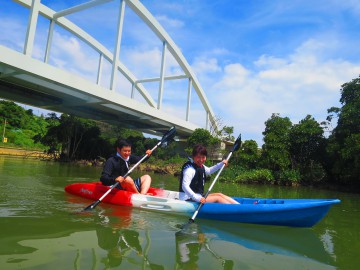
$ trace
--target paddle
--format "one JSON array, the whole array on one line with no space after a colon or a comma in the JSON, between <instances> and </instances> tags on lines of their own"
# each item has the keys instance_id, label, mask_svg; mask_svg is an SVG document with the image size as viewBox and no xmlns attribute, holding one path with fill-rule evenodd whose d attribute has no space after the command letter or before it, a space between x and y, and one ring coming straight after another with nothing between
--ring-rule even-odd
<instances>
[{"instance_id":1,"label":"paddle","mask_svg":"<svg viewBox=\"0 0 360 270\"><path fill-rule=\"evenodd\" d=\"M175 134L177 128L173 127L165 133L160 141L155 145L151 151L154 151L157 147L173 138ZM111 186L111 187L107 192L103 194L103 196L96 201L85 208L82 210L85 211L91 210L93 209L110 193L115 187L119 185L119 182L116 182L115 184ZM149 156L146 154L122 177L125 178L141 163Z\"/></svg>"},{"instance_id":2,"label":"paddle","mask_svg":"<svg viewBox=\"0 0 360 270\"><path fill-rule=\"evenodd\" d=\"M238 150L240 148L241 142L241 133L236 140L231 151L230 152L227 157L226 160L229 160L232 155L233 152ZM205 200L206 199L210 192L217 180L225 166L225 164L223 164L215 178L204 196ZM188 224L189 224L193 223L199 211L203 205L203 203L200 203L198 207L191 218L189 220Z\"/></svg>"}]
</instances>

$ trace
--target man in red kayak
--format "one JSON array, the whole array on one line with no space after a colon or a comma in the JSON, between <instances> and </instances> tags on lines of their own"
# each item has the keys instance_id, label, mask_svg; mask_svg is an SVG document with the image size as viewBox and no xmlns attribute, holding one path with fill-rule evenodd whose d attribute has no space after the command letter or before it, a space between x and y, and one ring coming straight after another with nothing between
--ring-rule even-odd
<instances>
[{"instance_id":1,"label":"man in red kayak","mask_svg":"<svg viewBox=\"0 0 360 270\"><path fill-rule=\"evenodd\" d=\"M180 185L179 189L180 193L180 199L194 201L203 203L208 202L213 202L229 204L238 204L238 202L228 196L221 193L210 193L205 200L204 196L204 187L206 179L206 175L209 175L219 170L223 165L227 166L228 162L226 159L211 167L204 166L207 156L207 151L205 146L198 144L193 149L192 155L192 159L184 164L182 168L180 180Z\"/></svg>"},{"instance_id":2,"label":"man in red kayak","mask_svg":"<svg viewBox=\"0 0 360 270\"><path fill-rule=\"evenodd\" d=\"M144 175L133 180L129 175L125 178L121 177L127 173L131 164L135 164L142 158L131 154L131 144L125 140L118 140L117 145L117 153L109 158L106 162L103 169L100 179L103 185L110 186L118 182L119 182L118 188L136 193L147 194L151 184L151 177L148 175ZM148 157L152 154L152 150L147 150L146 153Z\"/></svg>"}]
</instances>

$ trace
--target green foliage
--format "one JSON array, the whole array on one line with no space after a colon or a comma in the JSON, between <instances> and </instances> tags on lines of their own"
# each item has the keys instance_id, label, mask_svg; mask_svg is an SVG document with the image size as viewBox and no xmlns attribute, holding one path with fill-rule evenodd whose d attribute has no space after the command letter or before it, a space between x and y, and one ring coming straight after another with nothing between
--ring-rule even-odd
<instances>
[{"instance_id":1,"label":"green foliage","mask_svg":"<svg viewBox=\"0 0 360 270\"><path fill-rule=\"evenodd\" d=\"M44 118L33 115L32 110L26 110L20 106L13 102L4 100L0 100L0 119L4 119L2 122L4 126L5 120L6 122L5 137L8 138L8 145L12 145L20 147L30 148L45 149L45 147L40 143L36 143L38 142L32 138L37 134L42 134L46 133L47 124ZM3 126L2 129L3 132Z\"/></svg>"},{"instance_id":2,"label":"green foliage","mask_svg":"<svg viewBox=\"0 0 360 270\"><path fill-rule=\"evenodd\" d=\"M234 153L234 157L239 165L240 163L242 167L246 169L252 170L258 167L260 159L261 153L255 140L247 140L242 143L241 147L238 151Z\"/></svg>"},{"instance_id":3,"label":"green foliage","mask_svg":"<svg viewBox=\"0 0 360 270\"><path fill-rule=\"evenodd\" d=\"M323 129L317 121L312 117L308 115L297 124L293 125L287 117L283 118L277 114L273 114L271 118L266 123L266 128L264 133L264 141L263 150L261 158L262 166L271 170L277 182L284 185L302 182L305 183L321 181L325 176L325 170L322 164L324 163L325 143L324 133Z\"/></svg>"},{"instance_id":4,"label":"green foliage","mask_svg":"<svg viewBox=\"0 0 360 270\"><path fill-rule=\"evenodd\" d=\"M2 119L6 119L10 126L14 128L23 128L26 123L28 118L29 118L29 114L26 113L25 109L19 106L13 102L2 100L0 102L0 116Z\"/></svg>"},{"instance_id":5,"label":"green foliage","mask_svg":"<svg viewBox=\"0 0 360 270\"><path fill-rule=\"evenodd\" d=\"M132 145L132 153L139 156L143 156L145 153L147 149L152 149L159 141L159 139L155 138L145 138L141 133L141 138L138 134L134 136L132 135L126 138L122 138L130 142ZM160 159L161 160L168 160L177 155L176 146L176 145L173 141L168 141L157 148L157 150L153 152L151 159L152 160ZM132 132L128 132L129 135ZM112 151L115 151L115 147L114 150Z\"/></svg>"},{"instance_id":6,"label":"green foliage","mask_svg":"<svg viewBox=\"0 0 360 270\"><path fill-rule=\"evenodd\" d=\"M264 143L262 151L262 161L264 166L269 169L275 172L279 171L283 171L289 169L291 162L289 149L290 143L290 138L289 136L292 125L291 120L287 117L280 117L279 114L272 114L271 118L265 122L265 131L263 132L264 138Z\"/></svg>"},{"instance_id":7,"label":"green foliage","mask_svg":"<svg viewBox=\"0 0 360 270\"><path fill-rule=\"evenodd\" d=\"M31 138L36 134L31 130L19 130L14 137L13 142L16 146L17 145L28 148L32 148L36 147L41 148L42 146L41 144L35 143L34 144L34 140Z\"/></svg>"},{"instance_id":8,"label":"green foliage","mask_svg":"<svg viewBox=\"0 0 360 270\"><path fill-rule=\"evenodd\" d=\"M220 132L222 138L223 137L225 140L230 141L234 141L235 139L236 138L232 135L234 131L234 127L226 126L224 126Z\"/></svg>"},{"instance_id":9,"label":"green foliage","mask_svg":"<svg viewBox=\"0 0 360 270\"><path fill-rule=\"evenodd\" d=\"M323 134L324 132L319 123L315 121L315 119L308 114L305 118L291 128L290 133L290 151L292 162L292 167L300 172L302 176L301 178L303 182L309 182L320 181L325 175L322 163L323 157L325 153L325 139Z\"/></svg>"},{"instance_id":10,"label":"green foliage","mask_svg":"<svg viewBox=\"0 0 360 270\"><path fill-rule=\"evenodd\" d=\"M205 146L206 147L208 147L214 144L214 139L213 137L208 130L200 128L196 129L195 130L192 134L187 140L188 147L192 149L196 144L201 144Z\"/></svg>"},{"instance_id":11,"label":"green foliage","mask_svg":"<svg viewBox=\"0 0 360 270\"><path fill-rule=\"evenodd\" d=\"M328 140L327 151L329 158L327 168L331 175L333 180L340 183L357 186L360 187L360 108L360 76L350 82L349 82L342 85L340 102L343 105L342 108L332 108L327 111L332 114L328 116L328 121L334 117L334 112L338 119L338 123L336 127L333 131Z\"/></svg>"},{"instance_id":12,"label":"green foliage","mask_svg":"<svg viewBox=\"0 0 360 270\"><path fill-rule=\"evenodd\" d=\"M269 183L276 183L288 185L319 182L330 178L334 182L344 185L360 187L360 77L342 85L340 100L342 108L332 107L328 110L327 122L318 123L312 116L308 115L297 124L293 125L288 117L282 117L278 114L274 114L265 122L264 143L260 150L254 140L244 141L239 151L235 152L228 168L224 170L221 178L231 181L239 181ZM145 138L141 132L123 128L119 126L96 122L65 114L59 116L54 113L49 114L45 117L33 115L32 110L26 110L12 101L0 100L0 118L4 127L5 119L7 123L5 133L9 145L30 148L50 149L49 151L62 153L62 157L69 160L78 159L92 159L100 157L107 157L115 152L115 143L118 138L128 139L133 143L133 154L142 155L149 149L158 143L158 139ZM209 156L219 152L220 138L230 141L234 140L233 134L234 128L225 126L214 137L206 129L196 129L187 141L186 151L190 155L194 145L200 143L207 147ZM162 160L162 164L181 163L185 162L184 158L180 158L176 143L170 143L165 147L159 147L153 154L153 161ZM324 128L331 132L327 140L324 135ZM337 119L337 124L335 128L331 130L331 126ZM209 158L207 165L212 166Z\"/></svg>"},{"instance_id":13,"label":"green foliage","mask_svg":"<svg viewBox=\"0 0 360 270\"><path fill-rule=\"evenodd\" d=\"M276 180L275 179L271 171L267 169L263 169L243 170L239 170L239 168L231 168L231 166L224 171L224 172L221 178L222 179L228 181L250 183L272 183Z\"/></svg>"},{"instance_id":14,"label":"green foliage","mask_svg":"<svg viewBox=\"0 0 360 270\"><path fill-rule=\"evenodd\" d=\"M187 140L187 145L186 152L190 155L192 152L193 147L197 144L201 144L207 147L208 153L211 157L212 156L218 147L217 147L220 143L221 140L217 138L212 136L210 132L206 129L198 128L199 129L195 129L195 130L192 134Z\"/></svg>"},{"instance_id":15,"label":"green foliage","mask_svg":"<svg viewBox=\"0 0 360 270\"><path fill-rule=\"evenodd\" d=\"M70 115L64 114L58 117L54 114L49 114L47 119L49 127L47 133L43 136L36 137L45 145L49 146L52 151L57 151L61 153L60 157L64 160L89 159L94 159L110 155L110 151L113 150L109 142L100 137L101 132L95 121L84 119Z\"/></svg>"},{"instance_id":16,"label":"green foliage","mask_svg":"<svg viewBox=\"0 0 360 270\"><path fill-rule=\"evenodd\" d=\"M249 183L253 182L262 183L270 183L274 182L274 177L271 171L267 169L257 169L253 170L247 171L239 175L239 178L243 181L245 181Z\"/></svg>"},{"instance_id":17,"label":"green foliage","mask_svg":"<svg viewBox=\"0 0 360 270\"><path fill-rule=\"evenodd\" d=\"M290 170L285 170L277 172L276 178L281 184L286 185L297 183L301 180L301 175L299 171L295 169L288 169Z\"/></svg>"}]
</instances>

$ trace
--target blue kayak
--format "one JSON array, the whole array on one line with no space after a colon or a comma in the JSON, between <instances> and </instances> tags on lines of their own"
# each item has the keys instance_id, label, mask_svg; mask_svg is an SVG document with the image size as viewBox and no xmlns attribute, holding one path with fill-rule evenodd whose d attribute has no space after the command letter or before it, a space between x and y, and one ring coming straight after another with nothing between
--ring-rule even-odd
<instances>
[{"instance_id":1,"label":"blue kayak","mask_svg":"<svg viewBox=\"0 0 360 270\"><path fill-rule=\"evenodd\" d=\"M240 205L218 204L205 204L200 211L198 216L207 219L215 219L225 221L271 225L278 225L296 227L311 227L320 221L327 213L332 205L341 202L337 199L272 199L250 198L233 198L241 203Z\"/></svg>"},{"instance_id":2,"label":"blue kayak","mask_svg":"<svg viewBox=\"0 0 360 270\"><path fill-rule=\"evenodd\" d=\"M339 199L276 199L248 198L232 197L241 204L231 204L205 203L202 207L198 214L199 218L232 222L287 226L296 227L311 227L321 220L327 213L332 205L340 203ZM149 195L142 195L122 190L114 189L103 199L104 203L126 206L154 211L185 215L191 217L194 212L198 207L198 203L179 200L179 192L155 188L149 188ZM110 188L98 182L90 183L76 183L66 186L65 190L69 193L89 199L93 200L97 200Z\"/></svg>"}]
</instances>

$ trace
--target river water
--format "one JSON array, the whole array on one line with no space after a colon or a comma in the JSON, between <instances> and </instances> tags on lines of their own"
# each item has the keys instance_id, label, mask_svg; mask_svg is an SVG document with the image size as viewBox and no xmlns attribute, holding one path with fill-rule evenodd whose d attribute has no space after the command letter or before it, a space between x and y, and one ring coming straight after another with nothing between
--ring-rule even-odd
<instances>
[{"instance_id":1,"label":"river water","mask_svg":"<svg viewBox=\"0 0 360 270\"><path fill-rule=\"evenodd\" d=\"M63 192L64 187L70 183L96 181L101 173L101 168L83 166L0 156L0 269L207 269L285 269L339 269L346 270L359 269L360 261L360 196L356 194L304 188L216 183L213 190L240 197L297 198L339 198L341 203L333 206L323 220L311 228L295 228L219 222L197 219L190 229L194 234L179 234L179 227L188 222L185 217L109 205L102 203L91 212L80 211L92 202ZM179 184L174 176L153 175L153 186L176 190Z\"/></svg>"}]
</instances>

